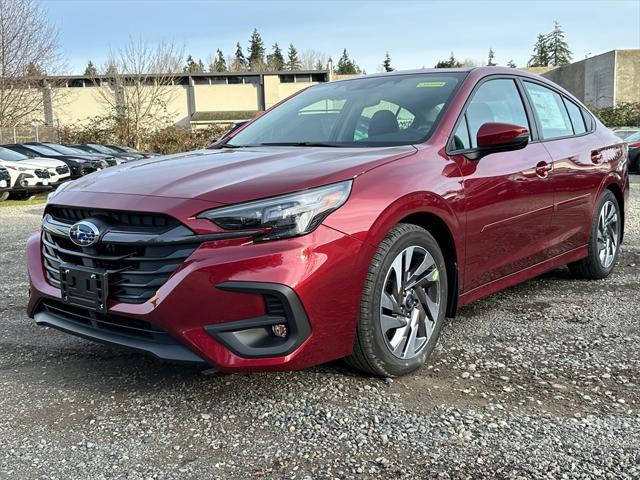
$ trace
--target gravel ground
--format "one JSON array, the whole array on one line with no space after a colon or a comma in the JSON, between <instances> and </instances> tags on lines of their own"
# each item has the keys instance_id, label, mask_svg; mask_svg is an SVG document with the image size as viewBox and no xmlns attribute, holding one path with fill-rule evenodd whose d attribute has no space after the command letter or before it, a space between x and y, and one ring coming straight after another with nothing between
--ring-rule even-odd
<instances>
[{"instance_id":1,"label":"gravel ground","mask_svg":"<svg viewBox=\"0 0 640 480\"><path fill-rule=\"evenodd\" d=\"M315 478L640 478L640 361L638 357L640 306L636 296L640 272L640 184L635 184L628 209L626 241L614 275L602 282L572 281L565 267L466 307L446 327L438 349L427 366L412 375L391 381L361 377L338 362L300 372L280 374L210 375L197 368L165 364L138 354L116 350L34 325L26 316L27 288L23 255L26 236L38 227L41 206L0 207L0 319L0 478L26 479L178 478L182 479Z\"/></svg>"}]
</instances>

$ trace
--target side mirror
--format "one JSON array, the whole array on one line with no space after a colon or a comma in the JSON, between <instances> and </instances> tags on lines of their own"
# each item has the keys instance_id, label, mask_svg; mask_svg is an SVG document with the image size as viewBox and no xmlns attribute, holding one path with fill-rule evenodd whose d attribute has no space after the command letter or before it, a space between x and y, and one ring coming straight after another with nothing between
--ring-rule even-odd
<instances>
[{"instance_id":1,"label":"side mirror","mask_svg":"<svg viewBox=\"0 0 640 480\"><path fill-rule=\"evenodd\" d=\"M527 128L517 125L502 123L494 123L490 122L482 124L478 131L477 136L477 147L473 152L473 159L478 159L492 153L511 151L522 149L526 147L529 141L529 132Z\"/></svg>"}]
</instances>

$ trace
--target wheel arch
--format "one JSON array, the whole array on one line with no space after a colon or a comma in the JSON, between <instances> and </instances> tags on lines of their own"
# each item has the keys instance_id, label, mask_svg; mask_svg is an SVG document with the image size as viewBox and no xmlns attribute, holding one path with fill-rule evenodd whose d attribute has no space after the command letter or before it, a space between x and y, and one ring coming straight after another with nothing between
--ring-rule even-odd
<instances>
[{"instance_id":1,"label":"wheel arch","mask_svg":"<svg viewBox=\"0 0 640 480\"><path fill-rule=\"evenodd\" d=\"M458 289L459 285L458 258L453 235L445 221L437 215L431 212L425 211L413 213L401 219L399 223L405 223L415 225L425 229L433 236L441 249L444 257L447 270L448 288L448 292L446 316L451 318L456 316L459 294Z\"/></svg>"}]
</instances>

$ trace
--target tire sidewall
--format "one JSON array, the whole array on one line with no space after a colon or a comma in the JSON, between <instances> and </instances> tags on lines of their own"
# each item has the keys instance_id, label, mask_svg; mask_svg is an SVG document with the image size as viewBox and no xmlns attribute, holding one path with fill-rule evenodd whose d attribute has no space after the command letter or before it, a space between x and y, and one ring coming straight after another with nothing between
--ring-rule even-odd
<instances>
[{"instance_id":1,"label":"tire sidewall","mask_svg":"<svg viewBox=\"0 0 640 480\"><path fill-rule=\"evenodd\" d=\"M406 374L422 366L436 346L445 317L448 294L446 265L440 249L435 239L425 230L417 228L399 237L385 253L384 258L376 274L374 285L369 301L369 321L374 337L372 344L375 357L382 362L387 373L393 376ZM409 246L419 246L426 249L432 256L440 273L440 308L433 333L428 343L419 355L412 359L401 359L392 354L386 344L379 317L382 292L388 271L397 255Z\"/></svg>"},{"instance_id":2,"label":"tire sidewall","mask_svg":"<svg viewBox=\"0 0 640 480\"><path fill-rule=\"evenodd\" d=\"M607 277L614 269L619 255L622 233L622 218L618 202L614 194L611 191L607 190L601 196L596 209L592 227L589 249L590 259L594 266L598 277L603 278ZM618 244L612 264L607 269L601 264L599 256L597 240L598 228L599 220L602 209L607 201L611 201L614 205L618 216L619 229L618 236Z\"/></svg>"}]
</instances>

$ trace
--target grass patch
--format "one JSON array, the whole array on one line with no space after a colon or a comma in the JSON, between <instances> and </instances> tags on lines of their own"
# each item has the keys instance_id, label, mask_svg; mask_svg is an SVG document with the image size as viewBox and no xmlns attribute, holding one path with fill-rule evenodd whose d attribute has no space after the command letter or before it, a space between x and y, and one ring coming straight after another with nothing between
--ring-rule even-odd
<instances>
[{"instance_id":1,"label":"grass patch","mask_svg":"<svg viewBox=\"0 0 640 480\"><path fill-rule=\"evenodd\" d=\"M37 195L34 199L30 200L8 200L0 203L0 208L4 207L19 206L39 205L45 203L47 199L47 195Z\"/></svg>"}]
</instances>

